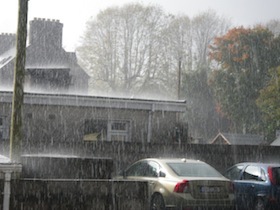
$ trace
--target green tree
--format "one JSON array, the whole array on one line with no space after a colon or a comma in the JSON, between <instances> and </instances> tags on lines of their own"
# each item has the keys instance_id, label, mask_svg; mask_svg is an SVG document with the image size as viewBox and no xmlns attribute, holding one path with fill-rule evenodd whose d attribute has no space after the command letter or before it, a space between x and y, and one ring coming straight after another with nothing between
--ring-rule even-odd
<instances>
[{"instance_id":1,"label":"green tree","mask_svg":"<svg viewBox=\"0 0 280 210\"><path fill-rule=\"evenodd\" d=\"M275 132L280 126L280 66L276 67L278 68L273 68L269 70L270 79L267 86L260 91L260 95L256 102L258 106L261 110L263 114L264 123L266 129L265 130L269 140L270 138L272 141L275 137Z\"/></svg>"},{"instance_id":2,"label":"green tree","mask_svg":"<svg viewBox=\"0 0 280 210\"><path fill-rule=\"evenodd\" d=\"M211 89L208 84L208 77L207 72L210 70L204 69L198 69L194 71L187 72L184 77L183 89L185 90L183 94L186 94L188 108L186 116L189 126L190 131L192 136L198 137L205 140L209 139L216 135L219 130L227 131L228 123L226 119L221 113L216 110L214 97Z\"/></svg>"},{"instance_id":3,"label":"green tree","mask_svg":"<svg viewBox=\"0 0 280 210\"><path fill-rule=\"evenodd\" d=\"M230 21L222 17L218 16L216 12L212 10L208 10L198 14L191 19L191 31L190 38L191 42L187 49L189 60L185 68L182 69L183 78L181 95L187 100L188 106L186 117L190 130L192 136L203 139L204 141L209 139L216 135L219 129L223 128L228 124L224 122L223 117L218 115L215 109L215 105L212 91L208 84L208 79L210 70L208 54L209 52L209 46L213 41L215 37L225 34L231 25Z\"/></svg>"},{"instance_id":4,"label":"green tree","mask_svg":"<svg viewBox=\"0 0 280 210\"><path fill-rule=\"evenodd\" d=\"M257 26L251 29L246 29L242 27L230 30L226 35L216 38L214 42L210 47L210 56L215 66L213 69L212 75L210 83L214 91L217 102L221 108L222 112L226 114L234 124L233 130L236 132L243 132L243 133L259 131L261 119L260 111L256 104L256 100L259 96L259 91L264 87L266 79L268 76L268 69L275 66L275 60L273 54L275 52L273 49L274 35L267 29L260 26Z\"/></svg>"}]
</instances>

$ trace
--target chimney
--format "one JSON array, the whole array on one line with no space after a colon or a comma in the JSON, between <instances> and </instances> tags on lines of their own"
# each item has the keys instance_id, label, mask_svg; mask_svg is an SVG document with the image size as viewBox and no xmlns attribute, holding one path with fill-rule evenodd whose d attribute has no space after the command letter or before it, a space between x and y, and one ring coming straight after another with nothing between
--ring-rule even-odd
<instances>
[{"instance_id":1,"label":"chimney","mask_svg":"<svg viewBox=\"0 0 280 210\"><path fill-rule=\"evenodd\" d=\"M7 51L16 45L16 34L7 33L3 33L1 34L0 35L0 55Z\"/></svg>"},{"instance_id":2,"label":"chimney","mask_svg":"<svg viewBox=\"0 0 280 210\"><path fill-rule=\"evenodd\" d=\"M34 20L30 21L29 40L29 44L32 45L36 45L51 46L49 45L55 46L61 48L62 46L62 32L63 24L58 21L60 20L53 20L47 19L35 18Z\"/></svg>"}]
</instances>

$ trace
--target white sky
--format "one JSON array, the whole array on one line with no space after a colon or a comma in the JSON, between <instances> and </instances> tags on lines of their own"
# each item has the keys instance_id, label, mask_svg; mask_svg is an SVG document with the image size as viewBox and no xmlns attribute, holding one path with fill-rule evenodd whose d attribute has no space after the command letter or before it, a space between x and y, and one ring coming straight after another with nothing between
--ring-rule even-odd
<instances>
[{"instance_id":1,"label":"white sky","mask_svg":"<svg viewBox=\"0 0 280 210\"><path fill-rule=\"evenodd\" d=\"M41 18L58 19L64 25L63 30L63 45L66 50L70 51L74 51L76 46L78 46L80 38L84 32L86 23L91 17L95 17L99 12L99 11L111 6L121 6L126 3L137 2L143 3L144 5L153 4L159 5L167 12L175 15L180 14L184 14L191 17L212 8L219 15L231 19L232 23L237 26L251 26L260 23L264 23L272 19L276 19L280 20L280 0L100 0L29 0L28 20L32 20L36 17ZM0 11L0 33L15 33L17 27L18 5L18 0L0 0L1 4Z\"/></svg>"}]
</instances>

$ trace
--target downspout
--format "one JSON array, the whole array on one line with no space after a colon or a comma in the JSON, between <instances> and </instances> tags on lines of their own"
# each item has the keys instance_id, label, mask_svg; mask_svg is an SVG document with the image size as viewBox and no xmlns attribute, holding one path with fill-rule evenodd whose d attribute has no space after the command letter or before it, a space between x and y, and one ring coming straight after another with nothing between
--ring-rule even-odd
<instances>
[{"instance_id":1,"label":"downspout","mask_svg":"<svg viewBox=\"0 0 280 210\"><path fill-rule=\"evenodd\" d=\"M147 142L149 143L151 142L152 130L152 118L154 110L154 104L152 104L152 107L150 111L149 110L148 121L148 129L147 138Z\"/></svg>"},{"instance_id":2,"label":"downspout","mask_svg":"<svg viewBox=\"0 0 280 210\"><path fill-rule=\"evenodd\" d=\"M10 202L11 187L10 182L11 184L11 175L12 171L4 171L4 193L3 206L3 210L9 210Z\"/></svg>"}]
</instances>

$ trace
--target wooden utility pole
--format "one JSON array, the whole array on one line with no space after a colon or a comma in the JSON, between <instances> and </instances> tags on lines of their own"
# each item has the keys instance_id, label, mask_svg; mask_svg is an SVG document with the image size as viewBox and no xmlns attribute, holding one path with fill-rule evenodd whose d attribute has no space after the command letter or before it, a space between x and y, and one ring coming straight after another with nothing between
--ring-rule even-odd
<instances>
[{"instance_id":1,"label":"wooden utility pole","mask_svg":"<svg viewBox=\"0 0 280 210\"><path fill-rule=\"evenodd\" d=\"M180 99L181 95L181 81L182 67L181 68L182 64L182 61L180 60L182 60L180 56L178 63L178 85L177 89L178 87L177 92L178 90L177 95L178 101Z\"/></svg>"},{"instance_id":2,"label":"wooden utility pole","mask_svg":"<svg viewBox=\"0 0 280 210\"><path fill-rule=\"evenodd\" d=\"M11 127L10 134L10 158L11 160L19 163L21 158L22 132L22 111L24 95L24 91L23 91L25 71L26 51L27 26L28 1L29 0L18 0L19 4L18 13L18 26L17 31L16 54L16 58L14 72L14 85L12 107Z\"/></svg>"}]
</instances>

